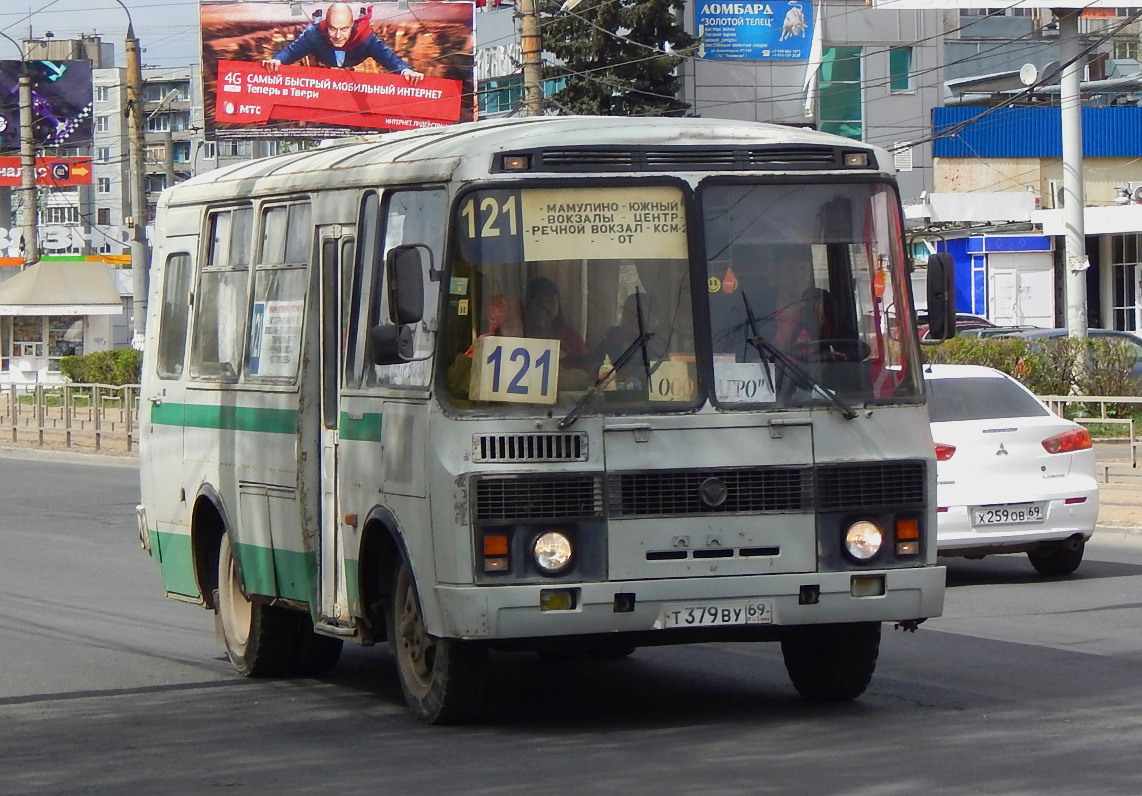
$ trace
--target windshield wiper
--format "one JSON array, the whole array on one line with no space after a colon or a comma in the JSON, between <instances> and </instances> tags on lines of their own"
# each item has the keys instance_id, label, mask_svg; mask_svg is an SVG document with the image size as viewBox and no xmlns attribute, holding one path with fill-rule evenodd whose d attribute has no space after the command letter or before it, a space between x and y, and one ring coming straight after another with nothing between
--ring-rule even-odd
<instances>
[{"instance_id":1,"label":"windshield wiper","mask_svg":"<svg viewBox=\"0 0 1142 796\"><path fill-rule=\"evenodd\" d=\"M746 341L756 349L763 362L772 362L781 365L785 374L797 387L819 394L832 404L846 419L851 420L857 417L857 412L833 393L824 388L812 375L782 351L767 340L759 333L754 313L744 290L742 296L752 334ZM766 368L768 384L773 389L772 380Z\"/></svg>"},{"instance_id":2,"label":"windshield wiper","mask_svg":"<svg viewBox=\"0 0 1142 796\"><path fill-rule=\"evenodd\" d=\"M557 429L566 429L576 421L584 408L613 380L620 369L641 349L645 353L647 343L655 336L655 332L644 332L632 341L613 363L612 367L607 373L599 375L584 395L580 398L563 419L557 423ZM649 375L649 363L646 369Z\"/></svg>"}]
</instances>

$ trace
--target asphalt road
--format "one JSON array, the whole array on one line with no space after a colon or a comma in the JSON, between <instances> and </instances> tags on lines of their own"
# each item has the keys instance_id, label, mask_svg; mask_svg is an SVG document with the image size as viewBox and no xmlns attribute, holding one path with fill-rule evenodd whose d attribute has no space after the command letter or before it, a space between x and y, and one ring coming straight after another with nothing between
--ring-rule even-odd
<instances>
[{"instance_id":1,"label":"asphalt road","mask_svg":"<svg viewBox=\"0 0 1142 796\"><path fill-rule=\"evenodd\" d=\"M753 794L1055 794L1135 794L1142 791L1137 755L1142 732L1142 534L1133 529L1099 530L1076 577L1051 581L1037 577L1023 555L974 562L950 560L946 613L909 635L886 627L878 672L864 698L851 704L820 706L801 702L788 683L776 645L705 645L641 650L627 660L552 664L530 655L497 655L492 674L493 704L482 723L456 729L419 726L403 706L391 656L384 649L350 649L333 675L319 680L252 681L239 678L226 662L207 611L163 599L156 567L138 547L132 512L138 495L133 460L0 452L0 794L378 794Z\"/></svg>"}]
</instances>

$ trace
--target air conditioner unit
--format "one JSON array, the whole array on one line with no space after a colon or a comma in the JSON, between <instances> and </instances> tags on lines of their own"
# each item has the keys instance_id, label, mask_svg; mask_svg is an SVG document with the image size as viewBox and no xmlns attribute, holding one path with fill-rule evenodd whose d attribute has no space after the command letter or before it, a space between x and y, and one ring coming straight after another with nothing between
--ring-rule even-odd
<instances>
[{"instance_id":1,"label":"air conditioner unit","mask_svg":"<svg viewBox=\"0 0 1142 796\"><path fill-rule=\"evenodd\" d=\"M1128 181L1126 184L1126 188L1132 203L1142 203L1142 181Z\"/></svg>"},{"instance_id":2,"label":"air conditioner unit","mask_svg":"<svg viewBox=\"0 0 1142 796\"><path fill-rule=\"evenodd\" d=\"M1063 180L1059 179L1048 180L1048 193L1049 209L1059 209L1063 208Z\"/></svg>"}]
</instances>

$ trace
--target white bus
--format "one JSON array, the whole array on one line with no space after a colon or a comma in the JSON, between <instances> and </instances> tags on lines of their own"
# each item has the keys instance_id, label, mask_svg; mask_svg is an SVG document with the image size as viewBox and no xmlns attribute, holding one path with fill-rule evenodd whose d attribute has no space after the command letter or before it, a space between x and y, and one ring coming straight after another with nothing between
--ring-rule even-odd
<instances>
[{"instance_id":1,"label":"white bus","mask_svg":"<svg viewBox=\"0 0 1142 796\"><path fill-rule=\"evenodd\" d=\"M211 608L232 664L245 676L314 675L335 666L344 641L391 644L407 704L424 722L458 722L479 710L490 652L530 650L545 656L623 656L641 646L710 641L780 641L791 683L807 699L849 700L863 693L876 666L882 621L910 628L943 610L944 569L935 565L934 464L902 238L902 215L886 151L813 131L717 120L550 117L493 121L357 139L210 172L165 191L158 208L142 391L140 532L171 597Z\"/></svg>"}]
</instances>

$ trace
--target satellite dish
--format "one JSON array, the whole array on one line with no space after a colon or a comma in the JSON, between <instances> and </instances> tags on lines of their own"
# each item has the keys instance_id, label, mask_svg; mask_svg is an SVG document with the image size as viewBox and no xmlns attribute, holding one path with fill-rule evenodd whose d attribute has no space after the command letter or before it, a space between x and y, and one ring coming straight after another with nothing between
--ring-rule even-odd
<instances>
[{"instance_id":1,"label":"satellite dish","mask_svg":"<svg viewBox=\"0 0 1142 796\"><path fill-rule=\"evenodd\" d=\"M1022 66L1019 71L1019 78L1022 84L1026 86L1032 86L1036 81L1039 74L1037 67L1034 64L1028 63Z\"/></svg>"}]
</instances>

